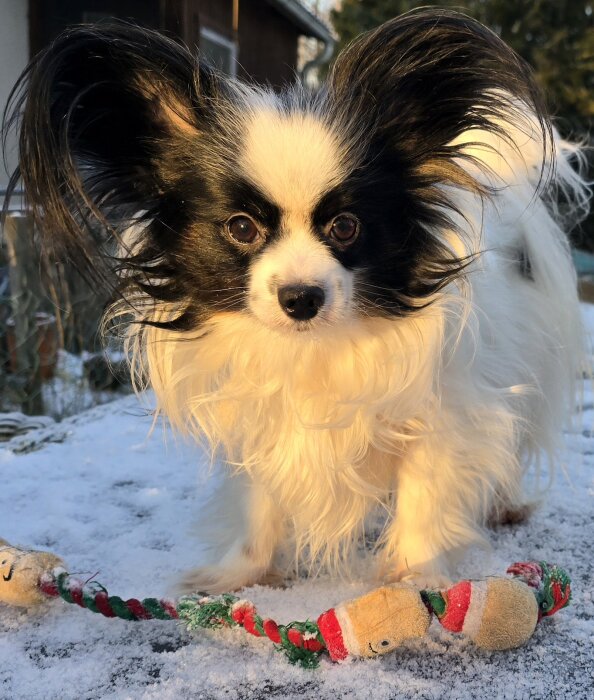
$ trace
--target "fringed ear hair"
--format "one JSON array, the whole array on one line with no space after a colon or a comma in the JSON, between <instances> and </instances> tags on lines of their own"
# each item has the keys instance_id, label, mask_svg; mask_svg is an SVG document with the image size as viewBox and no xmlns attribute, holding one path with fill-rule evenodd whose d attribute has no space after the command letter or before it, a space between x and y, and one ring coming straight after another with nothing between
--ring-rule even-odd
<instances>
[{"instance_id":1,"label":"fringed ear hair","mask_svg":"<svg viewBox=\"0 0 594 700\"><path fill-rule=\"evenodd\" d=\"M366 192L366 200L381 196L377 209L392 206L392 227L376 245L381 248L383 276L375 272L373 295L359 289L360 301L391 315L423 309L449 283L462 278L467 267L479 252L477 240L460 231L465 227L465 208L460 205L460 188L482 197L493 192L492 180L481 175L487 170L485 163L473 157L468 140L488 136L492 142L505 144L508 150L519 149L512 135L523 131L542 143L541 180L552 142L550 126L544 115L542 97L528 66L492 32L464 14L432 9L407 13L359 37L339 55L330 74L324 96L334 118L353 144L360 178L374 184ZM446 231L457 231L461 246L451 246Z\"/></svg>"},{"instance_id":2,"label":"fringed ear hair","mask_svg":"<svg viewBox=\"0 0 594 700\"><path fill-rule=\"evenodd\" d=\"M210 103L221 91L221 81L209 66L198 62L186 48L156 32L119 22L69 29L32 61L13 90L4 118L4 140L10 128L20 128L19 152L21 164L10 180L9 193L13 192L21 179L30 206L49 250L66 254L93 279L109 280L108 269L100 253L107 229L118 236L142 210L148 218L159 216L170 168L163 164L166 153L181 141L196 137L199 130L208 129L211 110ZM148 265L150 256L148 252L138 263Z\"/></svg>"},{"instance_id":3,"label":"fringed ear hair","mask_svg":"<svg viewBox=\"0 0 594 700\"><path fill-rule=\"evenodd\" d=\"M455 160L461 156L460 149L451 143L466 130L484 130L508 139L505 125L513 123L521 130L528 127L526 115L541 128L544 155L550 154L552 139L551 127L545 116L544 101L529 66L490 30L468 16L451 11L429 9L407 13L359 37L338 56L329 78L329 96L348 123L349 114L363 114L371 126L371 137L380 140L385 147L397 149L402 158L414 170L421 188L436 182L473 189L478 186Z\"/></svg>"}]
</instances>

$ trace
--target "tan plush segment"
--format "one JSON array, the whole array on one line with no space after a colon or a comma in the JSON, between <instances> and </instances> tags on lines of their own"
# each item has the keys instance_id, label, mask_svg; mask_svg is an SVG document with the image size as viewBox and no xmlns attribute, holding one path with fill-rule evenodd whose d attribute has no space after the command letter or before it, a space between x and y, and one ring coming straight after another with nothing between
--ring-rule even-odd
<instances>
[{"instance_id":1,"label":"tan plush segment","mask_svg":"<svg viewBox=\"0 0 594 700\"><path fill-rule=\"evenodd\" d=\"M505 650L515 648L525 644L532 635L538 621L538 605L533 591L525 584L517 580L500 578L488 580L486 603L484 609L482 621L473 642L487 650Z\"/></svg>"},{"instance_id":2,"label":"tan plush segment","mask_svg":"<svg viewBox=\"0 0 594 700\"><path fill-rule=\"evenodd\" d=\"M429 613L422 600L418 590L407 584L395 584L374 590L370 593L343 605L343 614L348 615L350 622L350 631L355 638L358 648L358 654L364 657L371 657L391 651L407 639L424 636L427 632L431 621Z\"/></svg>"},{"instance_id":3,"label":"tan plush segment","mask_svg":"<svg viewBox=\"0 0 594 700\"><path fill-rule=\"evenodd\" d=\"M39 591L38 582L41 575L46 572L50 572L55 568L64 566L63 560L50 553L21 549L12 546L4 540L0 538L0 602L18 606L29 606L36 605L48 599L45 595Z\"/></svg>"}]
</instances>

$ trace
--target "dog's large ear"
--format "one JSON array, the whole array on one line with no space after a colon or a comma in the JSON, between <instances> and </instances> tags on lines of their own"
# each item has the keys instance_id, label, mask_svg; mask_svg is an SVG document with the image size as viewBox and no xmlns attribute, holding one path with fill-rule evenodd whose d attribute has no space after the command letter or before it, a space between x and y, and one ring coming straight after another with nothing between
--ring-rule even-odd
<instances>
[{"instance_id":1,"label":"dog's large ear","mask_svg":"<svg viewBox=\"0 0 594 700\"><path fill-rule=\"evenodd\" d=\"M111 224L151 208L161 195L166 175L158 165L163 153L184 139L194 138L209 124L210 104L221 88L220 80L211 68L198 62L184 47L156 32L123 23L79 27L68 30L31 62L15 87L4 116L4 138L13 127L19 129L19 167L12 177L9 190L13 191L22 179L27 200L51 247L81 262L91 274L99 273L97 244Z\"/></svg>"},{"instance_id":2,"label":"dog's large ear","mask_svg":"<svg viewBox=\"0 0 594 700\"><path fill-rule=\"evenodd\" d=\"M398 150L399 161L414 172L420 187L440 182L471 188L478 186L460 165L460 148L451 142L468 129L486 130L508 138L506 126L517 121L521 131L523 115L531 114L532 123L542 133L543 153L551 146L551 128L545 116L542 96L528 65L491 31L466 15L444 10L429 9L407 13L359 37L338 56L328 81L328 95L342 119L355 125L363 118L370 139L375 141L379 149Z\"/></svg>"}]
</instances>

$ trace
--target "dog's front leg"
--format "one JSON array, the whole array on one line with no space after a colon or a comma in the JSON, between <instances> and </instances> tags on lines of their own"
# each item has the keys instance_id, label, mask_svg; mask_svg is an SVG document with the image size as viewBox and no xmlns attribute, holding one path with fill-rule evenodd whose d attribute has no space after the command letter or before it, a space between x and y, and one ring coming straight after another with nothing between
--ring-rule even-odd
<instances>
[{"instance_id":1,"label":"dog's front leg","mask_svg":"<svg viewBox=\"0 0 594 700\"><path fill-rule=\"evenodd\" d=\"M283 519L280 511L273 499L261 485L253 481L246 475L235 475L227 477L201 518L201 535L207 539L213 562L186 573L178 584L178 590L183 593L193 593L197 592L218 593L234 590L258 583L268 584L281 583L281 578L273 568L273 559L277 545L284 533Z\"/></svg>"},{"instance_id":2,"label":"dog's front leg","mask_svg":"<svg viewBox=\"0 0 594 700\"><path fill-rule=\"evenodd\" d=\"M379 577L387 581L406 580L421 587L438 588L451 584L451 566L466 546L473 541L480 540L481 482L473 477L474 470L465 470L463 465L454 464L445 444L440 451L434 446L421 443L415 446L399 466L397 481L397 496L395 516L384 533L384 545L379 564Z\"/></svg>"}]
</instances>

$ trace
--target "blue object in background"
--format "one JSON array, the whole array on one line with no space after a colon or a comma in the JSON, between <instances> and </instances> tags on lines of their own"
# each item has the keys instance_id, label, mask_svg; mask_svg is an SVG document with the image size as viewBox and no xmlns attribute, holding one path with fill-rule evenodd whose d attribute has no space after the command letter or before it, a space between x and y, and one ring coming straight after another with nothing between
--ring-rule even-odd
<instances>
[{"instance_id":1,"label":"blue object in background","mask_svg":"<svg viewBox=\"0 0 594 700\"><path fill-rule=\"evenodd\" d=\"M585 276L594 275L594 254L580 250L572 249L572 256L577 270L578 276Z\"/></svg>"}]
</instances>

